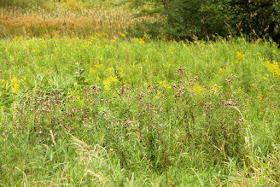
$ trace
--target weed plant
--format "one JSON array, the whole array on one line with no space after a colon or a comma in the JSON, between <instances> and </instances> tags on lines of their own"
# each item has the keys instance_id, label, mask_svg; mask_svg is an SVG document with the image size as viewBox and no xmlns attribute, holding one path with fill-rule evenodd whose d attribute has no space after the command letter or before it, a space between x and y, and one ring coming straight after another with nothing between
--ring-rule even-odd
<instances>
[{"instance_id":1,"label":"weed plant","mask_svg":"<svg viewBox=\"0 0 280 187\"><path fill-rule=\"evenodd\" d=\"M255 43L249 43L242 39L219 39L215 42L197 41L193 43L183 42L149 41L149 35L139 39L126 39L125 34L121 33L112 40L98 34L84 39L71 38L57 39L19 38L0 40L0 47L0 156L0 185L5 186L86 185L165 186L220 186L224 185L241 186L279 186L279 134L280 130L279 91L280 79L279 50L275 44L259 40Z\"/></svg>"}]
</instances>

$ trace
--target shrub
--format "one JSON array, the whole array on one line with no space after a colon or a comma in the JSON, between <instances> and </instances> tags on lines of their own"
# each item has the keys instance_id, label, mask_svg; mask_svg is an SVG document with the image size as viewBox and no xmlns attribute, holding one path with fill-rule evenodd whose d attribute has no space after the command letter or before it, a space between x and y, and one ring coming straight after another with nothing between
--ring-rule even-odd
<instances>
[{"instance_id":1,"label":"shrub","mask_svg":"<svg viewBox=\"0 0 280 187\"><path fill-rule=\"evenodd\" d=\"M260 37L271 37L275 40L279 40L280 34L279 36L280 13L279 5L278 1L264 0L255 0L249 1L235 0L231 0L228 4L228 11L235 16L233 18L232 24L236 24L238 29L243 33L247 35L251 36L251 38Z\"/></svg>"},{"instance_id":2,"label":"shrub","mask_svg":"<svg viewBox=\"0 0 280 187\"><path fill-rule=\"evenodd\" d=\"M280 8L278 1L264 0L253 0L249 1L239 0L221 0L217 1L209 0L164 0L162 1L154 1L162 11L163 15L167 17L164 31L166 35L174 39L184 39L186 38L191 39L194 35L201 39L210 37L214 35L226 36L229 35L247 35L252 39L262 37L266 38L270 37L279 42L280 34L279 36ZM158 9L155 9L154 13L159 13Z\"/></svg>"},{"instance_id":3,"label":"shrub","mask_svg":"<svg viewBox=\"0 0 280 187\"><path fill-rule=\"evenodd\" d=\"M166 11L168 18L167 22L168 24L168 33L172 36L178 38L191 38L195 35L201 38L215 34L225 35L228 30L228 26L224 23L229 19L223 11L223 6L222 1L217 2L213 1L204 1L182 0L175 0L171 2Z\"/></svg>"}]
</instances>

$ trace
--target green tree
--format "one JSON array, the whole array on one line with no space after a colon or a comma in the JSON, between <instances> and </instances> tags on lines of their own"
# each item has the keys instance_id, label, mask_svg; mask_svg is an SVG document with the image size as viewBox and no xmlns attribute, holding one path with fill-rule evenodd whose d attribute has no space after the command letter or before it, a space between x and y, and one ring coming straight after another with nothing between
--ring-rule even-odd
<instances>
[{"instance_id":1,"label":"green tree","mask_svg":"<svg viewBox=\"0 0 280 187\"><path fill-rule=\"evenodd\" d=\"M192 38L194 35L200 38L210 37L213 35L225 36L230 34L237 35L245 34L251 38L264 37L270 37L279 42L280 5L279 5L278 0L217 0L219 1L211 0L140 0L142 1L137 1L139 6L149 3L150 5L152 3L162 10L157 12L163 13L163 15L167 17L164 27L165 35L178 39L187 38Z\"/></svg>"},{"instance_id":2,"label":"green tree","mask_svg":"<svg viewBox=\"0 0 280 187\"><path fill-rule=\"evenodd\" d=\"M204 38L213 35L213 34L226 35L229 29L229 23L230 19L228 14L224 12L225 6L223 1L201 0L174 0L169 3L168 7L167 12L168 17L167 22L169 30L168 31L173 37L182 38L192 38L194 35L200 38Z\"/></svg>"},{"instance_id":3,"label":"green tree","mask_svg":"<svg viewBox=\"0 0 280 187\"><path fill-rule=\"evenodd\" d=\"M275 40L279 40L280 36L279 34L280 12L278 0L250 0L246 1L242 0L231 0L228 5L228 8L230 12L234 17L235 22L234 22L241 33L248 35L252 37L267 37L267 36L271 37Z\"/></svg>"}]
</instances>

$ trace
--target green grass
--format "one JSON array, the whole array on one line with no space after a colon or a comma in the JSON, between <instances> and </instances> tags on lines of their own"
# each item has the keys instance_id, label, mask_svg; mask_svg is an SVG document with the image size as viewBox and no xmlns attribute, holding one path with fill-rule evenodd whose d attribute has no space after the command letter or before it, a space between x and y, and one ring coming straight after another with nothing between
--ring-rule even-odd
<instances>
[{"instance_id":1,"label":"green grass","mask_svg":"<svg viewBox=\"0 0 280 187\"><path fill-rule=\"evenodd\" d=\"M242 39L219 40L210 43L199 41L193 43L149 41L148 37L141 39L117 39L111 40L98 36L85 39L26 39L20 38L0 40L0 125L0 186L58 186L62 185L127 186L215 186L223 185L236 186L279 186L280 161L279 144L280 123L279 98L280 73L279 64L279 49L273 44L266 42L249 43Z\"/></svg>"}]
</instances>

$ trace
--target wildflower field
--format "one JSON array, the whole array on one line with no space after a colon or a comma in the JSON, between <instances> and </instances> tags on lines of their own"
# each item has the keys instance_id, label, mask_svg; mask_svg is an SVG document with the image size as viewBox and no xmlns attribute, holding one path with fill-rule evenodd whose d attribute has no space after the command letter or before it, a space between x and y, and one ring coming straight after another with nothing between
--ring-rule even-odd
<instances>
[{"instance_id":1,"label":"wildflower field","mask_svg":"<svg viewBox=\"0 0 280 187\"><path fill-rule=\"evenodd\" d=\"M214 42L197 41L192 43L169 41L151 41L147 35L139 39L134 38L128 39L121 33L112 39L97 34L84 39L72 38L43 39L37 38L24 39L20 37L0 40L0 124L0 186L117 186L249 186L279 186L280 161L279 138L280 129L279 92L280 75L279 58L279 49L271 42L258 41L250 44L243 39L218 39Z\"/></svg>"},{"instance_id":2,"label":"wildflower field","mask_svg":"<svg viewBox=\"0 0 280 187\"><path fill-rule=\"evenodd\" d=\"M280 186L280 55L279 46L272 41L259 39L251 42L244 38L233 37L223 38L213 35L211 41L201 41L194 37L192 41L174 41L164 35L153 38L151 34L160 33L160 29L149 35L144 30L149 23L160 23L167 18L158 14L148 16L136 8L129 8L132 1L136 7L138 1L106 0L29 0L2 0L0 4L0 187L13 186L254 186ZM144 8L146 12L158 10L149 3ZM141 25L144 21L147 25Z\"/></svg>"}]
</instances>

